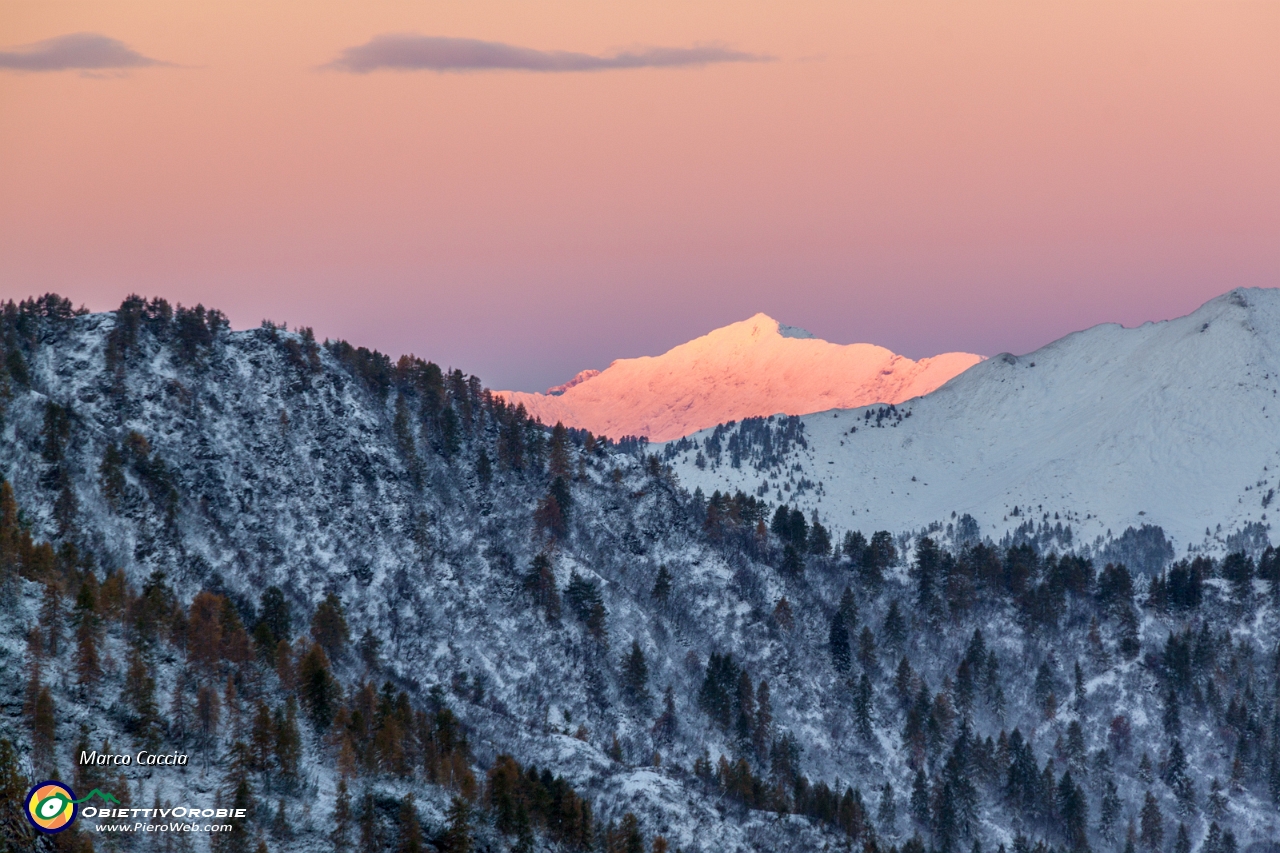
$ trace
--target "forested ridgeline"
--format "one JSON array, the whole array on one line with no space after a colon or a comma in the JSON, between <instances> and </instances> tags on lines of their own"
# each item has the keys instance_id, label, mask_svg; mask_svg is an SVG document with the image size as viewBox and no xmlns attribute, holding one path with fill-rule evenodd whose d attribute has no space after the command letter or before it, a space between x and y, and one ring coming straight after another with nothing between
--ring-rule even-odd
<instances>
[{"instance_id":1,"label":"forested ridgeline","mask_svg":"<svg viewBox=\"0 0 1280 853\"><path fill-rule=\"evenodd\" d=\"M223 850L687 850L863 848L870 851L1087 849L1227 853L1280 833L1280 716L1276 621L1280 578L1274 549L1180 562L1152 577L1025 542L944 547L927 537L841 529L759 495L687 493L646 445L540 424L491 395L477 378L409 356L398 359L273 324L233 334L219 312L130 298L114 313L84 316L57 296L2 306L1 663L11 673L0 724L0 800L18 803L29 779L58 778L147 806L203 791L253 816L216 843ZM155 771L76 764L81 751L190 755L187 767ZM24 849L32 843L20 811L5 811L1 834ZM761 430L756 444L726 451L766 458L780 439ZM74 829L53 838L72 849L104 840Z\"/></svg>"}]
</instances>

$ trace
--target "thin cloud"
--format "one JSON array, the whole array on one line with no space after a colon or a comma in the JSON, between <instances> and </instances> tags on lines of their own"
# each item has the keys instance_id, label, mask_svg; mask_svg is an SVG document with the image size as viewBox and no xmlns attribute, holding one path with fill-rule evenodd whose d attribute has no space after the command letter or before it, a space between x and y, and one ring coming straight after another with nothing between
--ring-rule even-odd
<instances>
[{"instance_id":1,"label":"thin cloud","mask_svg":"<svg viewBox=\"0 0 1280 853\"><path fill-rule=\"evenodd\" d=\"M99 70L117 70L170 64L142 55L118 40L97 33L72 33L7 50L0 50L0 70L43 72L70 70L94 71Z\"/></svg>"},{"instance_id":2,"label":"thin cloud","mask_svg":"<svg viewBox=\"0 0 1280 853\"><path fill-rule=\"evenodd\" d=\"M472 39L399 34L377 35L365 44L348 48L336 60L322 67L361 75L378 70L427 70L439 72L458 72L492 70L514 70L550 73L559 72L584 72L621 69L690 67L722 63L771 61L773 57L734 50L718 45L699 45L688 48L646 48L604 56L564 51L544 51L501 43Z\"/></svg>"}]
</instances>

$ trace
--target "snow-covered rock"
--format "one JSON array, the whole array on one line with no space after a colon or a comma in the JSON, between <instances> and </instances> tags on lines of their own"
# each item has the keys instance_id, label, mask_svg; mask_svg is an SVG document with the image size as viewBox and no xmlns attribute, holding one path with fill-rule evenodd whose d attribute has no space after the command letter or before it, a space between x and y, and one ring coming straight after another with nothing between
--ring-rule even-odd
<instances>
[{"instance_id":1,"label":"snow-covered rock","mask_svg":"<svg viewBox=\"0 0 1280 853\"><path fill-rule=\"evenodd\" d=\"M829 525L842 529L918 529L971 514L983 534L997 539L1026 523L1071 526L1075 545L1097 544L1143 523L1162 527L1180 556L1191 547L1221 548L1231 532L1268 526L1280 470L1280 289L1237 289L1211 301L1189 316L1129 329L1110 323L1072 334L1027 355L1001 354L974 366L932 393L890 410L882 406L815 413L802 418L804 443L762 465L758 447L733 466L727 442L742 428L720 430L724 454L697 466L699 451L707 458L713 430L702 431L668 454L688 488L742 490L818 512Z\"/></svg>"}]
</instances>

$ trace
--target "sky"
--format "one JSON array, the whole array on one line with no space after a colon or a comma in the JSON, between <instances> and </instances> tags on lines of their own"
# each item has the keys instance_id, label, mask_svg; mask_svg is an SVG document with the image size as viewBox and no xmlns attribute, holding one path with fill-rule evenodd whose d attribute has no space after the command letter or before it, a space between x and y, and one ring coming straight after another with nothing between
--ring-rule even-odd
<instances>
[{"instance_id":1,"label":"sky","mask_svg":"<svg viewBox=\"0 0 1280 853\"><path fill-rule=\"evenodd\" d=\"M538 391L616 358L651 354L760 311L834 342L871 341L915 358L946 351L1025 352L1095 322L1138 323L1181 315L1234 286L1280 286L1280 4L1272 2L923 2L899 0L493 2L489 0L227 3L7 0L0 15L0 299L57 291L94 310L112 309L130 292L221 308L240 329L269 318L393 353L413 353L479 375L491 387Z\"/></svg>"}]
</instances>

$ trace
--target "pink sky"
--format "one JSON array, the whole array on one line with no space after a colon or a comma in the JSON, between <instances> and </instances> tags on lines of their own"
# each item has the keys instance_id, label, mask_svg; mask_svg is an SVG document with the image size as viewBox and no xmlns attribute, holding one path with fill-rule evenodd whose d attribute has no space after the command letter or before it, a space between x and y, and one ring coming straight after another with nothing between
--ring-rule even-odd
<instances>
[{"instance_id":1,"label":"pink sky","mask_svg":"<svg viewBox=\"0 0 1280 853\"><path fill-rule=\"evenodd\" d=\"M0 70L0 298L57 290L97 310L113 307L131 290L224 309L239 328L269 317L394 352L412 351L480 375L492 386L539 390L617 357L652 354L760 310L834 342L871 341L915 358L945 351L1026 351L1093 322L1166 319L1236 285L1280 285L1280 4L1207 2L654 2L340 2L210 3L8 1L0 23ZM502 51L571 70L404 71L325 66L387 33L470 39L580 57ZM76 33L104 35L95 70L25 70L40 64L15 47ZM619 51L655 65L646 49L706 46L774 60L613 69ZM49 64L80 45L36 48Z\"/></svg>"}]
</instances>

